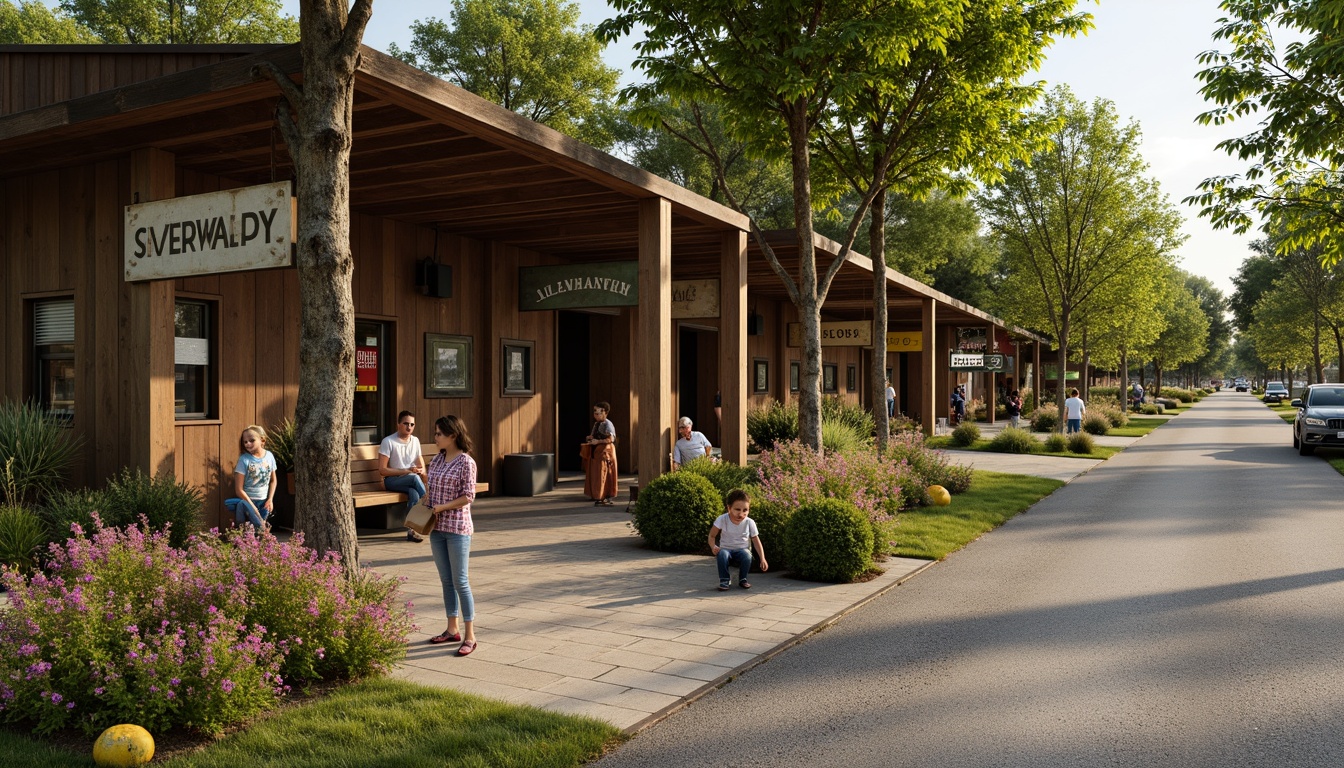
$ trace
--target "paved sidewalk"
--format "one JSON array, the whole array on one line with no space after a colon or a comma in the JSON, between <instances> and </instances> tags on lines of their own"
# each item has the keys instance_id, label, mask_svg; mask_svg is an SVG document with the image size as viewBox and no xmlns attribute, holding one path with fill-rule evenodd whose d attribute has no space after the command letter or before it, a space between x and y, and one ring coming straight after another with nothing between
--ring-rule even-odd
<instances>
[{"instance_id":1,"label":"paved sidewalk","mask_svg":"<svg viewBox=\"0 0 1344 768\"><path fill-rule=\"evenodd\" d=\"M807 582L771 573L752 574L753 589L718 592L714 562L706 557L653 552L629 527L624 506L595 509L576 486L529 498L482 498L474 507L475 530L470 569L480 647L468 658L455 657L456 644L435 647L425 642L445 626L441 588L427 544L406 543L403 533L360 535L361 562L378 571L406 577L405 589L420 626L406 660L393 676L552 710L593 716L633 731L668 714L924 568L929 561L895 558L881 564L886 573L869 582L839 585ZM767 558L776 542L765 542Z\"/></svg>"}]
</instances>

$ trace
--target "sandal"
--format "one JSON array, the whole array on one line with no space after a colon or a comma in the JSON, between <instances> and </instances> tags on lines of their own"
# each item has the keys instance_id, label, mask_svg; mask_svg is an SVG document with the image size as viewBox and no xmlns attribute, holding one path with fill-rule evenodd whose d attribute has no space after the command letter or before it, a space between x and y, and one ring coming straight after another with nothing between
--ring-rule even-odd
<instances>
[{"instance_id":1,"label":"sandal","mask_svg":"<svg viewBox=\"0 0 1344 768\"><path fill-rule=\"evenodd\" d=\"M610 498L600 500L597 504L601 506L614 506L614 501Z\"/></svg>"},{"instance_id":2,"label":"sandal","mask_svg":"<svg viewBox=\"0 0 1344 768\"><path fill-rule=\"evenodd\" d=\"M448 632L446 629L444 632L429 639L429 644L442 644L452 642L457 642L461 640L460 634L456 632Z\"/></svg>"},{"instance_id":3,"label":"sandal","mask_svg":"<svg viewBox=\"0 0 1344 768\"><path fill-rule=\"evenodd\" d=\"M462 643L462 644L457 651L456 656L468 656L477 648L477 641L467 641Z\"/></svg>"}]
</instances>

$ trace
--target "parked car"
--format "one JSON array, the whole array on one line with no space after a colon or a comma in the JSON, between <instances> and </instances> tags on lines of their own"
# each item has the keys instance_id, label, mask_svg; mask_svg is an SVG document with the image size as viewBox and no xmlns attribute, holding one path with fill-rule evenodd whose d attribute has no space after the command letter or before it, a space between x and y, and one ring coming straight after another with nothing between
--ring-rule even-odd
<instances>
[{"instance_id":1,"label":"parked car","mask_svg":"<svg viewBox=\"0 0 1344 768\"><path fill-rule=\"evenodd\" d=\"M1235 392L1248 392L1250 387L1249 382L1244 378L1239 378L1235 380Z\"/></svg>"},{"instance_id":2,"label":"parked car","mask_svg":"<svg viewBox=\"0 0 1344 768\"><path fill-rule=\"evenodd\" d=\"M1279 403L1284 399L1289 399L1289 392L1283 382L1279 381L1272 381L1267 383L1264 393L1263 400L1267 403Z\"/></svg>"},{"instance_id":3,"label":"parked car","mask_svg":"<svg viewBox=\"0 0 1344 768\"><path fill-rule=\"evenodd\" d=\"M1344 447L1344 384L1316 384L1308 386L1302 397L1291 401L1292 406L1298 409L1293 426L1293 445L1301 455L1311 455L1317 446Z\"/></svg>"}]
</instances>

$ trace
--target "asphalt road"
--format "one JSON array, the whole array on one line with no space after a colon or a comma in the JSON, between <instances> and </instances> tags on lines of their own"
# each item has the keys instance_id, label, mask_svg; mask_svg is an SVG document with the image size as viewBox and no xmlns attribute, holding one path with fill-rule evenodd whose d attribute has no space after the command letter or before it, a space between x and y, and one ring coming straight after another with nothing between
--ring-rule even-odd
<instances>
[{"instance_id":1,"label":"asphalt road","mask_svg":"<svg viewBox=\"0 0 1344 768\"><path fill-rule=\"evenodd\" d=\"M644 732L597 764L603 768L626 766L934 766L1344 766L1344 478L1319 459L1296 456L1288 425L1248 394L1218 393L1038 504L1035 508L826 630Z\"/></svg>"}]
</instances>

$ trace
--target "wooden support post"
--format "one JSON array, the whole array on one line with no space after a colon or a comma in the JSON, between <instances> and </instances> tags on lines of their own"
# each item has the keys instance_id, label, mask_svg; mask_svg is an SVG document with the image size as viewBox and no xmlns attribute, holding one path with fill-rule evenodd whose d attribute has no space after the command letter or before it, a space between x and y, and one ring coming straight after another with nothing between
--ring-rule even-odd
<instances>
[{"instance_id":1,"label":"wooden support post","mask_svg":"<svg viewBox=\"0 0 1344 768\"><path fill-rule=\"evenodd\" d=\"M638 318L638 354L634 385L639 397L639 427L637 436L639 485L643 488L668 469L672 440L671 382L672 378L671 349L671 207L669 201L661 198L640 200L638 231L639 297Z\"/></svg>"},{"instance_id":2,"label":"wooden support post","mask_svg":"<svg viewBox=\"0 0 1344 768\"><path fill-rule=\"evenodd\" d=\"M936 303L934 298L922 298L922 343L921 398L920 419L923 432L927 436L933 436L936 424L936 417L939 389L936 385L939 371L936 326Z\"/></svg>"},{"instance_id":3,"label":"wooden support post","mask_svg":"<svg viewBox=\"0 0 1344 768\"><path fill-rule=\"evenodd\" d=\"M724 233L721 241L719 387L722 406L722 420L720 426L722 459L743 466L747 460L746 405L747 395L747 350L746 327L747 297L747 233L743 231Z\"/></svg>"},{"instance_id":4,"label":"wooden support post","mask_svg":"<svg viewBox=\"0 0 1344 768\"><path fill-rule=\"evenodd\" d=\"M125 360L132 361L121 369L121 404L127 436L126 463L139 468L151 476L174 473L175 461L174 327L174 285L172 279L123 283L122 347ZM133 199L143 203L176 196L174 155L161 150L150 148L132 151L130 184Z\"/></svg>"}]
</instances>

